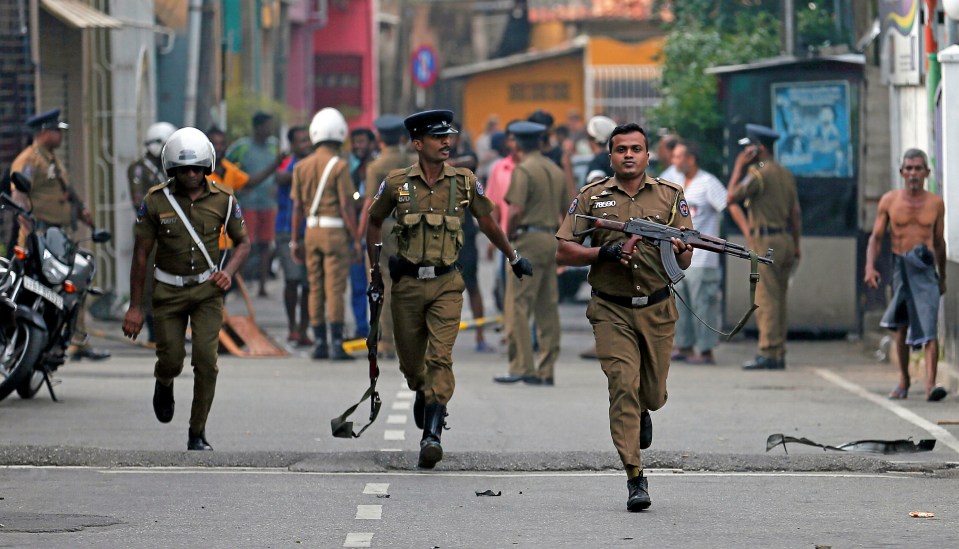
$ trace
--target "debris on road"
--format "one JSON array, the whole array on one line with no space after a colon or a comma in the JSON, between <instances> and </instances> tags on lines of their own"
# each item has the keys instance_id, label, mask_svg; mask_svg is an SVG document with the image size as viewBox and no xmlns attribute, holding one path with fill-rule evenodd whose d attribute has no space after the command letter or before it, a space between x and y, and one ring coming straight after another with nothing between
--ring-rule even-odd
<instances>
[{"instance_id":1,"label":"debris on road","mask_svg":"<svg viewBox=\"0 0 959 549\"><path fill-rule=\"evenodd\" d=\"M912 511L909 514L910 517L915 518L934 518L935 514L931 512Z\"/></svg>"},{"instance_id":2,"label":"debris on road","mask_svg":"<svg viewBox=\"0 0 959 549\"><path fill-rule=\"evenodd\" d=\"M500 491L494 492L491 490L487 490L483 492L476 491L476 496L485 496L496 497L501 496L502 492Z\"/></svg>"},{"instance_id":3,"label":"debris on road","mask_svg":"<svg viewBox=\"0 0 959 549\"><path fill-rule=\"evenodd\" d=\"M922 439L916 444L910 439L903 439L890 441L880 440L863 440L846 443L838 446L833 446L821 444L804 437L800 438L788 436L781 434L774 434L767 437L766 449L767 453L776 446L783 445L784 452L788 454L786 443L794 443L817 447L829 450L848 452L886 454L914 453L932 451L936 443L936 439Z\"/></svg>"}]
</instances>

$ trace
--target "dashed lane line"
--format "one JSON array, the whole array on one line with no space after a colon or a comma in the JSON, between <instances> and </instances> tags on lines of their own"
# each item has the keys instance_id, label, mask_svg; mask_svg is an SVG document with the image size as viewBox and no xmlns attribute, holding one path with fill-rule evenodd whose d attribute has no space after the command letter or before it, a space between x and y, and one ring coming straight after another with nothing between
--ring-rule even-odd
<instances>
[{"instance_id":1,"label":"dashed lane line","mask_svg":"<svg viewBox=\"0 0 959 549\"><path fill-rule=\"evenodd\" d=\"M394 441L405 440L405 430L384 430L384 440L390 441Z\"/></svg>"},{"instance_id":2,"label":"dashed lane line","mask_svg":"<svg viewBox=\"0 0 959 549\"><path fill-rule=\"evenodd\" d=\"M357 505L357 509L355 519L360 520L382 520L382 505Z\"/></svg>"},{"instance_id":3,"label":"dashed lane line","mask_svg":"<svg viewBox=\"0 0 959 549\"><path fill-rule=\"evenodd\" d=\"M372 539L374 535L373 533L347 533L343 546L344 548L366 548L372 546Z\"/></svg>"},{"instance_id":4,"label":"dashed lane line","mask_svg":"<svg viewBox=\"0 0 959 549\"><path fill-rule=\"evenodd\" d=\"M396 410L409 411L411 407L411 401L395 401L392 405L392 410Z\"/></svg>"},{"instance_id":5,"label":"dashed lane line","mask_svg":"<svg viewBox=\"0 0 959 549\"><path fill-rule=\"evenodd\" d=\"M387 495L388 493L389 483L367 483L364 488L363 494L372 495Z\"/></svg>"},{"instance_id":6,"label":"dashed lane line","mask_svg":"<svg viewBox=\"0 0 959 549\"><path fill-rule=\"evenodd\" d=\"M959 441L948 431L906 408L886 398L869 391L863 387L848 380L828 370L817 368L813 370L820 376L846 390L860 397L870 401L890 411L899 417L927 431L942 444L959 453Z\"/></svg>"},{"instance_id":7,"label":"dashed lane line","mask_svg":"<svg viewBox=\"0 0 959 549\"><path fill-rule=\"evenodd\" d=\"M389 414L387 418L387 424L399 424L403 425L407 423L408 416L404 414Z\"/></svg>"}]
</instances>

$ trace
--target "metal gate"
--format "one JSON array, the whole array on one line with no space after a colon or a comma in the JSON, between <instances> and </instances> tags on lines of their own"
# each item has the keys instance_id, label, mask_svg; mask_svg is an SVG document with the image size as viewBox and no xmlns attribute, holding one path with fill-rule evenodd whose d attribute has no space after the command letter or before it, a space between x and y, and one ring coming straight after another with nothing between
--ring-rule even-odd
<instances>
[{"instance_id":1,"label":"metal gate","mask_svg":"<svg viewBox=\"0 0 959 549\"><path fill-rule=\"evenodd\" d=\"M603 65L601 66L587 66L586 71L586 112L588 116L603 114L621 123L634 122L644 127L648 126L648 110L659 105L661 101L660 87L662 76L661 67L653 65Z\"/></svg>"}]
</instances>

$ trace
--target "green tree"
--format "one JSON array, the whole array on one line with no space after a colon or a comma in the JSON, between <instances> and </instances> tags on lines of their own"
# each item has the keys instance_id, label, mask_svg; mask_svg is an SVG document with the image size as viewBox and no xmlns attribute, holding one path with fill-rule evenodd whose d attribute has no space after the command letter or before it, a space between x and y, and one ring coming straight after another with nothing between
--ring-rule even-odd
<instances>
[{"instance_id":1,"label":"green tree","mask_svg":"<svg viewBox=\"0 0 959 549\"><path fill-rule=\"evenodd\" d=\"M780 51L780 22L777 16L779 3L757 0L685 0L671 3L675 18L670 27L663 53L662 103L649 114L655 127L667 128L683 137L697 140L702 146L701 167L714 173L720 173L723 160L721 153L723 118L717 96L717 78L704 72L709 67L744 63L777 55Z\"/></svg>"}]
</instances>

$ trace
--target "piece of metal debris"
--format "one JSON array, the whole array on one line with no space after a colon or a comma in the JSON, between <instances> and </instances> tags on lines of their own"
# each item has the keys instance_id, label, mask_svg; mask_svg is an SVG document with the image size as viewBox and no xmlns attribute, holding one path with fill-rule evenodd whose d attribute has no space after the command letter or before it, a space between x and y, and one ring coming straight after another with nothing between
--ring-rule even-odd
<instances>
[{"instance_id":1,"label":"piece of metal debris","mask_svg":"<svg viewBox=\"0 0 959 549\"><path fill-rule=\"evenodd\" d=\"M909 453L932 451L936 443L936 439L923 439L916 443L909 439L903 439L890 441L882 440L861 440L834 446L821 444L804 437L800 438L778 434L774 434L767 437L766 452L777 446L782 445L784 452L788 454L786 443L794 443L817 447L827 450L860 453L892 454Z\"/></svg>"},{"instance_id":2,"label":"piece of metal debris","mask_svg":"<svg viewBox=\"0 0 959 549\"><path fill-rule=\"evenodd\" d=\"M485 496L496 497L501 496L502 492L500 491L494 492L491 490L487 490L483 492L476 491L476 496Z\"/></svg>"},{"instance_id":3,"label":"piece of metal debris","mask_svg":"<svg viewBox=\"0 0 959 549\"><path fill-rule=\"evenodd\" d=\"M912 511L909 514L910 517L917 518L934 518L935 514L931 512Z\"/></svg>"}]
</instances>

